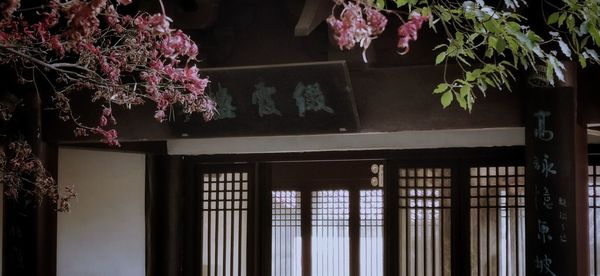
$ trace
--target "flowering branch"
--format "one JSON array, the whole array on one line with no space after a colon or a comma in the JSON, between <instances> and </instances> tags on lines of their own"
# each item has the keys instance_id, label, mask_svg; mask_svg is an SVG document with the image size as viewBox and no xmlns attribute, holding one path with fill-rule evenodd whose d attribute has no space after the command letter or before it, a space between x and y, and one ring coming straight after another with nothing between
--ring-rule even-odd
<instances>
[{"instance_id":1,"label":"flowering branch","mask_svg":"<svg viewBox=\"0 0 600 276\"><path fill-rule=\"evenodd\" d=\"M61 194L53 178L46 170L39 159L32 153L32 149L27 142L20 140L9 143L6 152L0 152L0 172L1 176L0 181L3 184L4 192L9 198L16 200L24 193L35 197L40 204L44 199L49 200L56 206L57 211L66 212L70 210L70 200L77 197L73 186L67 186Z\"/></svg>"},{"instance_id":2,"label":"flowering branch","mask_svg":"<svg viewBox=\"0 0 600 276\"><path fill-rule=\"evenodd\" d=\"M216 110L216 103L204 93L209 80L200 76L197 66L198 46L181 30L172 29L161 2L162 13L155 14L141 13L134 15L124 15L117 11L121 6L130 4L132 0L50 0L44 5L20 9L20 0L0 0L0 64L15 69L20 83L32 83L41 99L52 99L51 106L62 120L71 122L75 125L74 134L78 136L98 135L104 142L119 147L118 132L112 127L118 123L113 112L114 106L122 106L128 109L148 102L155 106L154 118L161 122L167 120L172 108L178 107L186 114L200 113L205 120L211 120ZM70 186L61 196L54 181L31 150L28 142L20 139L9 143L0 154L0 181L9 197L16 198L22 193L36 196L40 202L43 198L50 198L60 212L69 209L68 201L76 196ZM101 107L96 121L84 121L73 111L71 99L77 95L87 95L90 102L95 102ZM6 121L10 120L13 108L0 102L0 118ZM43 82L48 86L48 90L39 89Z\"/></svg>"},{"instance_id":3,"label":"flowering branch","mask_svg":"<svg viewBox=\"0 0 600 276\"><path fill-rule=\"evenodd\" d=\"M109 144L118 146L117 131L108 127L117 123L112 113L112 105L119 105L128 108L150 102L156 105L155 118L161 122L168 119L166 115L169 109L176 105L181 106L185 114L201 113L206 120L210 120L215 112L215 103L203 92L209 80L200 77L196 66L198 47L183 31L171 29L168 17L164 13L151 15L142 12L134 16L122 15L117 12L118 6L128 4L132 1L120 0L115 3L109 0L73 0L67 1L51 0L49 4L36 9L18 10L19 2L14 0L4 11L5 16L0 23L0 64L30 69L30 73L18 76L24 81L34 81L29 77L39 74L50 83L53 90L51 96L62 120L73 122L76 126L75 134L79 136L99 135ZM73 114L70 103L71 95L89 90L91 102L101 102L104 107L97 122L82 122ZM36 17L38 21L26 20L30 17Z\"/></svg>"},{"instance_id":4,"label":"flowering branch","mask_svg":"<svg viewBox=\"0 0 600 276\"><path fill-rule=\"evenodd\" d=\"M387 10L368 1L358 0L345 1L341 0L334 0L335 4L331 16L328 17L327 21L334 33L334 37L340 50L349 50L353 48L357 45L363 49L363 60L367 63L366 52L372 41L385 30L388 20L383 13L394 15L398 17L402 24L398 29L398 46L399 52L402 56L410 51L409 42L417 39L417 32L421 29L423 22L428 21L428 16L423 16L416 12L411 13L408 19L405 21L399 11L395 11ZM342 7L341 11L337 15L335 11L337 7Z\"/></svg>"},{"instance_id":5,"label":"flowering branch","mask_svg":"<svg viewBox=\"0 0 600 276\"><path fill-rule=\"evenodd\" d=\"M558 58L571 60L575 56L583 69L589 63L600 64L600 56L594 48L600 47L600 1L541 1L541 11L547 25L551 30L547 35L536 33L527 23L527 18L520 13L519 7L528 3L523 0L502 0L494 7L481 0L465 1L413 0L393 0L397 10L391 11L385 8L386 0L333 0L335 4L332 14L327 21L341 50L352 49L357 45L363 49L363 57L366 63L365 51L373 39L383 32L387 24L384 14L397 16L402 23L397 29L399 54L408 53L411 40L416 42L418 32L426 21L434 32L439 25L448 41L434 48L438 53L435 58L435 64L444 64L444 82L439 84L432 93L440 95L440 99L444 109L454 101L466 110L471 111L476 98L476 89L484 95L488 88L504 89L511 90L510 83L515 80L514 73L518 70L526 70L530 68L542 75L543 85L554 85L555 78L565 82L565 65ZM448 61L456 63L463 75L453 80L446 79ZM401 9L409 11L403 20ZM546 17L545 6L551 7Z\"/></svg>"}]
</instances>

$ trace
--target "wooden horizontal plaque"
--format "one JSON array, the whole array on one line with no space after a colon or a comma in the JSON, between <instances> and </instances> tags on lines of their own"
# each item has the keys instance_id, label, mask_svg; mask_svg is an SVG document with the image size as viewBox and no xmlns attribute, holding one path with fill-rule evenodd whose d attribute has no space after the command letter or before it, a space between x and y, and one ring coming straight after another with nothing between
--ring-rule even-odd
<instances>
[{"instance_id":1,"label":"wooden horizontal plaque","mask_svg":"<svg viewBox=\"0 0 600 276\"><path fill-rule=\"evenodd\" d=\"M176 120L170 124L175 133L182 137L242 136L356 132L360 125L347 68L345 62L323 62L319 63L293 64L264 66L217 68L203 70L202 74L209 77L210 83L206 91L217 103L218 113L213 120L206 122L198 115L186 116L177 112Z\"/></svg>"}]
</instances>

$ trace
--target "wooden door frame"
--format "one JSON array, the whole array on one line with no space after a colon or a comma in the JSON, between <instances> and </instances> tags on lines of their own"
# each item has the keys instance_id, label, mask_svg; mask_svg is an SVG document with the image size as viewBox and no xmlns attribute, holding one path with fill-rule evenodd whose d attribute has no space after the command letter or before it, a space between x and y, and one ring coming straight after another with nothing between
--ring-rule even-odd
<instances>
[{"instance_id":1,"label":"wooden door frame","mask_svg":"<svg viewBox=\"0 0 600 276\"><path fill-rule=\"evenodd\" d=\"M222 165L245 164L254 168L254 177L256 182L254 227L255 237L258 241L249 256L255 256L257 264L254 269L255 275L271 275L271 248L270 244L271 232L271 222L269 214L271 213L271 193L273 185L270 175L272 171L272 164L284 162L292 162L313 161L318 162L341 161L370 161L377 160L385 165L384 204L384 275L398 275L397 223L398 208L389 208L398 205L397 192L397 173L394 173L398 166L409 167L425 166L430 167L448 167L452 169L452 241L461 240L461 243L452 242L452 275L468 275L470 271L470 260L468 240L468 231L458 231L458 229L470 229L468 217L463 215L466 207L468 212L468 196L469 166L475 165L484 166L491 166L519 162L524 163L524 147L499 147L497 148L463 148L441 149L400 150L352 151L293 153L191 156L186 158L189 162L199 165ZM310 248L303 245L304 250ZM461 186L456 183L466 183ZM310 243L310 239L303 243ZM311 206L306 206L309 211ZM302 202L306 202L303 197Z\"/></svg>"},{"instance_id":2,"label":"wooden door frame","mask_svg":"<svg viewBox=\"0 0 600 276\"><path fill-rule=\"evenodd\" d=\"M365 185L361 187L360 185L369 183L372 176L369 172L370 165L374 163L382 164L385 160L368 160L340 161L333 160L329 161L305 162L288 162L282 166L296 166L298 170L307 170L311 169L310 165L318 164L321 167L332 167L339 170L339 166L351 164L353 166L365 166L365 173L364 177L344 177L344 172L333 172L335 178L327 177L315 179L309 176L307 182L301 182L290 184L285 182L279 185L275 184L276 180L271 177L269 184L270 190L267 194L277 189L286 190L295 190L301 192L301 225L302 247L302 276L311 276L312 266L312 193L316 191L337 190L347 190L349 193L349 225L350 242L349 247L350 255L349 266L350 276L359 276L360 270L360 191L380 189ZM266 214L271 213L270 197L262 206L261 213ZM263 224L263 229L271 228L271 222L269 217L265 216ZM268 240L263 241L264 248L271 248L270 235ZM272 171L276 165L264 164Z\"/></svg>"}]
</instances>

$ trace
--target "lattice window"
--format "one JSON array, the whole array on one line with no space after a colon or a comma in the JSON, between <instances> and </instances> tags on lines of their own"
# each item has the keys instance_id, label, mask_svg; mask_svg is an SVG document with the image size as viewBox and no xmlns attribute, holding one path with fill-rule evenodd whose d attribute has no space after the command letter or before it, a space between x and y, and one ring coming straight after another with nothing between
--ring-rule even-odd
<instances>
[{"instance_id":1,"label":"lattice window","mask_svg":"<svg viewBox=\"0 0 600 276\"><path fill-rule=\"evenodd\" d=\"M497 275L502 276L525 275L525 168L521 166L500 166L496 167L475 167L470 169L470 229L471 275Z\"/></svg>"},{"instance_id":2,"label":"lattice window","mask_svg":"<svg viewBox=\"0 0 600 276\"><path fill-rule=\"evenodd\" d=\"M360 193L360 276L383 276L383 224L383 190L361 190Z\"/></svg>"},{"instance_id":3,"label":"lattice window","mask_svg":"<svg viewBox=\"0 0 600 276\"><path fill-rule=\"evenodd\" d=\"M273 276L302 276L302 247L301 224L301 196L300 192L294 191L272 191L272 217L271 244L272 250L271 271Z\"/></svg>"},{"instance_id":4,"label":"lattice window","mask_svg":"<svg viewBox=\"0 0 600 276\"><path fill-rule=\"evenodd\" d=\"M589 176L588 180L589 188L588 193L589 191L589 226L590 262L590 275L600 275L600 166L596 165L588 167Z\"/></svg>"},{"instance_id":5,"label":"lattice window","mask_svg":"<svg viewBox=\"0 0 600 276\"><path fill-rule=\"evenodd\" d=\"M349 226L349 219L350 199L348 190L333 190L329 191L312 191L312 231L311 242L312 276L350 275L349 253L350 249Z\"/></svg>"},{"instance_id":6,"label":"lattice window","mask_svg":"<svg viewBox=\"0 0 600 276\"><path fill-rule=\"evenodd\" d=\"M400 244L399 257L400 275L410 276L433 275L451 275L451 170L447 168L399 168L399 240Z\"/></svg>"},{"instance_id":7,"label":"lattice window","mask_svg":"<svg viewBox=\"0 0 600 276\"><path fill-rule=\"evenodd\" d=\"M248 205L248 172L226 172L224 173L203 173L202 178L202 256L202 276L220 276L247 275L247 255Z\"/></svg>"}]
</instances>

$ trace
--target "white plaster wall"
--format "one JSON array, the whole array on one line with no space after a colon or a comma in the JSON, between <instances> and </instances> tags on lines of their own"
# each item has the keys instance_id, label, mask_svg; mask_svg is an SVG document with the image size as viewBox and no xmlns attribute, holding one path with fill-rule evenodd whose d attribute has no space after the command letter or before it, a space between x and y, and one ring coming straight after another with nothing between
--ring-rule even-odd
<instances>
[{"instance_id":1,"label":"white plaster wall","mask_svg":"<svg viewBox=\"0 0 600 276\"><path fill-rule=\"evenodd\" d=\"M59 214L57 234L57 275L62 276L145 276L145 213L144 209L145 163L144 155L138 154L60 148L59 156L58 181L60 185L74 184L79 197L72 205L72 211L67 214Z\"/></svg>"}]
</instances>

